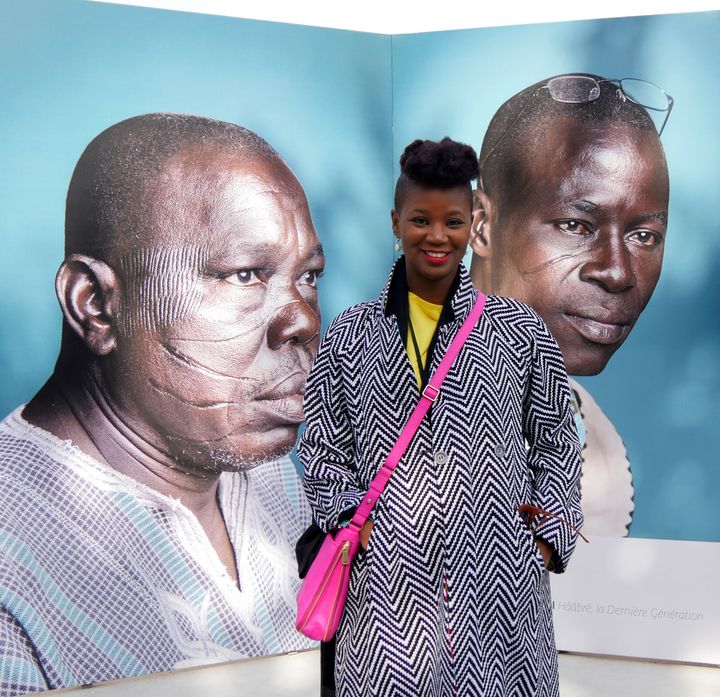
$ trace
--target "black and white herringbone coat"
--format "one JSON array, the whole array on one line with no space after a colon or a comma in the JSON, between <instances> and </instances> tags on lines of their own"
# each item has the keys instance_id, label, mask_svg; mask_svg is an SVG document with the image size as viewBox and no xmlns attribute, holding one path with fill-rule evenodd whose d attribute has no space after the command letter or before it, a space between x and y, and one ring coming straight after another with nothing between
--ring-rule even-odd
<instances>
[{"instance_id":1,"label":"black and white herringbone coat","mask_svg":"<svg viewBox=\"0 0 720 697\"><path fill-rule=\"evenodd\" d=\"M444 382L439 397L424 420L374 510L374 527L367 552L354 561L345 612L337 635L336 680L339 697L383 696L542 696L558 694L557 660L552 624L549 578L531 533L518 512L518 506L529 502L580 527L582 519L579 503L580 450L570 408L568 383L559 348L536 313L518 301L491 295L477 327L471 333ZM356 507L419 399L418 387L395 316L386 312L390 281L378 300L349 308L334 320L323 341L309 377L306 394L306 428L298 451L305 468L305 489L316 519L324 530L336 527L342 513ZM451 320L441 324L432 361L433 372L477 297L464 266L451 303ZM563 522L553 519L537 531L555 550L556 571L564 570L577 536Z\"/></svg>"}]
</instances>

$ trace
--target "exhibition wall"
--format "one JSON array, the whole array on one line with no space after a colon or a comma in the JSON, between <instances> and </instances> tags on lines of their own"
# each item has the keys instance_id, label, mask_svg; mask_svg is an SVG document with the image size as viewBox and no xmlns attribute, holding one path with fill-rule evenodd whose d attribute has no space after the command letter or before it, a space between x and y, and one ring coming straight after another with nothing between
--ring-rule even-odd
<instances>
[{"instance_id":1,"label":"exhibition wall","mask_svg":"<svg viewBox=\"0 0 720 697\"><path fill-rule=\"evenodd\" d=\"M4 167L0 173L0 232L5 247L0 266L1 359L4 366L0 405L3 416L30 399L52 372L60 341L61 318L54 292L54 276L63 257L64 198L75 163L88 142L107 127L130 116L157 111L196 114L240 124L260 134L280 152L303 186L326 257L326 272L319 285L323 327L347 305L377 296L394 256L389 214L400 152L411 139L450 136L479 148L489 121L502 103L524 87L559 73L586 72L610 78L642 78L663 87L675 100L662 140L671 183L663 271L650 301L624 344L596 376L575 376L580 394L604 425L595 443L599 460L617 462L629 484L623 493L628 520L617 535L591 537L589 545L581 544L568 574L554 580L555 614L560 649L720 664L720 602L708 589L720 570L720 477L712 444L713 423L720 410L720 288L714 268L720 261L720 224L713 211L720 180L720 135L717 128L720 12L387 36L66 0L30 0L22 4L0 4L0 88L6 97L0 123Z\"/></svg>"},{"instance_id":2,"label":"exhibition wall","mask_svg":"<svg viewBox=\"0 0 720 697\"><path fill-rule=\"evenodd\" d=\"M590 73L609 78L639 78L661 86L675 101L662 137L670 180L669 214L662 271L653 295L627 339L597 375L578 375L588 436L584 452L583 500L592 543L579 545L571 572L553 579L558 647L571 650L718 663L720 608L706 581L717 573L720 557L720 511L715 503L720 481L713 445L714 420L720 411L720 288L714 269L720 261L720 226L712 211L720 183L720 138L714 116L720 105L720 87L715 76L720 65L720 13L714 12L464 30L393 37L393 110L395 175L402 147L413 138L439 138L446 135L469 143L479 150L488 124L501 104L525 87L560 73ZM587 493L594 486L603 502L619 497L628 525L595 538ZM549 161L548 177L569 166L567 162ZM591 480L589 470L597 464L606 476ZM594 418L603 420L593 436ZM571 283L569 293L583 292Z\"/></svg>"}]
</instances>

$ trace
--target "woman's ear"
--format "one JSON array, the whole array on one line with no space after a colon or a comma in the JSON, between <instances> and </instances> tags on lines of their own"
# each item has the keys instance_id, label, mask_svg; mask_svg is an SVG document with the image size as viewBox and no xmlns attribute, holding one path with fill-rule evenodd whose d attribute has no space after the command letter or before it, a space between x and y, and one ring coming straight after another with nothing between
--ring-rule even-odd
<instances>
[{"instance_id":1,"label":"woman's ear","mask_svg":"<svg viewBox=\"0 0 720 697\"><path fill-rule=\"evenodd\" d=\"M104 262L86 255L72 254L65 259L57 274L55 283L57 296L66 322L94 354L101 356L109 354L116 346L117 295L119 288L119 280L114 270Z\"/></svg>"},{"instance_id":2,"label":"woman's ear","mask_svg":"<svg viewBox=\"0 0 720 697\"><path fill-rule=\"evenodd\" d=\"M392 230L394 235L399 239L399 215L396 209L392 209L391 212Z\"/></svg>"},{"instance_id":3,"label":"woman's ear","mask_svg":"<svg viewBox=\"0 0 720 697\"><path fill-rule=\"evenodd\" d=\"M491 255L493 204L485 192L481 189L478 189L473 192L473 208L470 240L470 244L473 254L484 259L489 259Z\"/></svg>"}]
</instances>

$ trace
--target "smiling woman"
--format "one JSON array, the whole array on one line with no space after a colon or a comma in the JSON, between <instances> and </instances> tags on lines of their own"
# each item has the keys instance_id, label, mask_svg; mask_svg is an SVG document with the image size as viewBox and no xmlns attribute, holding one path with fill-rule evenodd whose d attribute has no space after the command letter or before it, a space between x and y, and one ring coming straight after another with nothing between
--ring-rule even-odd
<instances>
[{"instance_id":1,"label":"smiling woman","mask_svg":"<svg viewBox=\"0 0 720 697\"><path fill-rule=\"evenodd\" d=\"M579 444L571 413L568 383L558 348L539 316L521 302L497 296L489 297L480 320L473 326L422 423L362 529L351 520L433 373L479 297L461 261L469 239L472 214L471 180L477 175L477 159L471 147L446 139L440 142L414 141L403 154L392 215L393 232L404 248L378 300L351 307L334 320L322 342L305 390L307 424L298 451L305 469L304 486L317 523L326 531L352 521L365 552L352 563L346 607L338 628L335 675L339 697L372 694L486 694L536 697L557 695L558 682L547 569L563 572L572 552L582 517L579 506ZM530 508L544 517L525 521L521 512Z\"/></svg>"}]
</instances>

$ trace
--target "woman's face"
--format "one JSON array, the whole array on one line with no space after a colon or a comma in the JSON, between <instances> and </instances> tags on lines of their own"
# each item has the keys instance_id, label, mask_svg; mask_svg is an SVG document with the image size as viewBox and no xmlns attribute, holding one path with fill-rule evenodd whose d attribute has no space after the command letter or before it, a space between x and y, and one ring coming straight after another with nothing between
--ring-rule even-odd
<instances>
[{"instance_id":1,"label":"woman's face","mask_svg":"<svg viewBox=\"0 0 720 697\"><path fill-rule=\"evenodd\" d=\"M465 252L469 239L472 210L472 196L468 187L441 189L410 185L400 208L391 212L393 231L400 242L405 255L408 284L411 291L429 302L440 304L444 302Z\"/></svg>"}]
</instances>

